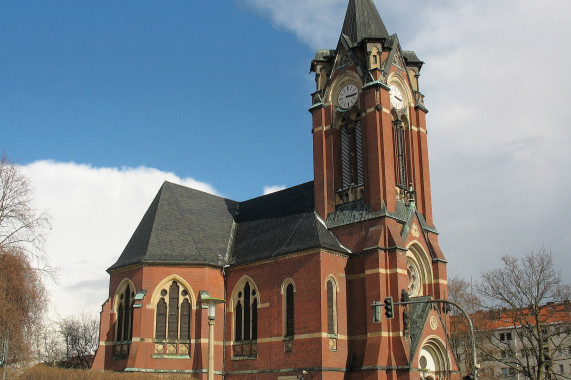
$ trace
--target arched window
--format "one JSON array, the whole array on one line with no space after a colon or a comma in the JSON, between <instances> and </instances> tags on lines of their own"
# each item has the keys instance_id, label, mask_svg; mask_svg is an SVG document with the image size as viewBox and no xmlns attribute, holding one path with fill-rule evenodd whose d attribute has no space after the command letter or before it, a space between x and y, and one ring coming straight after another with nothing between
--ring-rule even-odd
<instances>
[{"instance_id":1,"label":"arched window","mask_svg":"<svg viewBox=\"0 0 571 380\"><path fill-rule=\"evenodd\" d=\"M132 337L133 321L133 301L135 290L134 286L127 280L124 280L117 289L116 302L115 342L114 353L114 357L121 359L128 357Z\"/></svg>"},{"instance_id":2,"label":"arched window","mask_svg":"<svg viewBox=\"0 0 571 380\"><path fill-rule=\"evenodd\" d=\"M189 291L175 279L164 284L156 301L155 308L155 354L189 354L191 334L191 324L192 304Z\"/></svg>"},{"instance_id":3,"label":"arched window","mask_svg":"<svg viewBox=\"0 0 571 380\"><path fill-rule=\"evenodd\" d=\"M336 282L332 279L327 280L327 304L328 326L328 334L333 335L337 335L337 316L336 293Z\"/></svg>"},{"instance_id":4,"label":"arched window","mask_svg":"<svg viewBox=\"0 0 571 380\"><path fill-rule=\"evenodd\" d=\"M165 301L162 297L157 303L156 314L156 330L155 339L166 339L166 327L167 305Z\"/></svg>"},{"instance_id":5,"label":"arched window","mask_svg":"<svg viewBox=\"0 0 571 380\"><path fill-rule=\"evenodd\" d=\"M336 350L337 348L337 288L335 280L333 278L329 278L326 283L327 299L327 331L329 339L329 346L331 350Z\"/></svg>"},{"instance_id":6,"label":"arched window","mask_svg":"<svg viewBox=\"0 0 571 380\"><path fill-rule=\"evenodd\" d=\"M116 341L121 342L126 342L131 340L132 334L132 314L133 310L132 305L132 301L134 294L134 290L128 283L118 296L117 316L116 327Z\"/></svg>"},{"instance_id":7,"label":"arched window","mask_svg":"<svg viewBox=\"0 0 571 380\"><path fill-rule=\"evenodd\" d=\"M257 356L257 319L258 298L256 289L250 285L250 281L246 281L242 288L238 290L235 297L234 318L234 329L235 333L234 350L234 356L249 357L253 358Z\"/></svg>"},{"instance_id":8,"label":"arched window","mask_svg":"<svg viewBox=\"0 0 571 380\"><path fill-rule=\"evenodd\" d=\"M168 309L168 340L174 340L178 339L178 332L179 328L178 324L179 318L179 300L180 296L179 291L179 287L176 281L173 281L169 289L169 298Z\"/></svg>"},{"instance_id":9,"label":"arched window","mask_svg":"<svg viewBox=\"0 0 571 380\"><path fill-rule=\"evenodd\" d=\"M294 334L294 285L291 283L287 285L285 295L285 336L293 338Z\"/></svg>"}]
</instances>

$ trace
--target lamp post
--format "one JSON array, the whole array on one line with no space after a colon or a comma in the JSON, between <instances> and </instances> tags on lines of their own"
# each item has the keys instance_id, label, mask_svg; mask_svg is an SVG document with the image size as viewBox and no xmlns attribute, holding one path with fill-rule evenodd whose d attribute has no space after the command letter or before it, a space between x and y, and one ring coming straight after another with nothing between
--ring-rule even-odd
<instances>
[{"instance_id":1,"label":"lamp post","mask_svg":"<svg viewBox=\"0 0 571 380\"><path fill-rule=\"evenodd\" d=\"M201 291L201 296L198 302L204 304L208 309L208 322L209 328L208 351L208 380L214 380L214 330L215 319L216 305L225 302L225 300L218 298L210 297L208 292Z\"/></svg>"}]
</instances>

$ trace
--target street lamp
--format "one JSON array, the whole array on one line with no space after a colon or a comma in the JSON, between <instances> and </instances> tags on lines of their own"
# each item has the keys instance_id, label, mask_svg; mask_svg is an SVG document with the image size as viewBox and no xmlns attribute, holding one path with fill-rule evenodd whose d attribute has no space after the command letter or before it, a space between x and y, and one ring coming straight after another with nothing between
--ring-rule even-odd
<instances>
[{"instance_id":1,"label":"street lamp","mask_svg":"<svg viewBox=\"0 0 571 380\"><path fill-rule=\"evenodd\" d=\"M214 329L215 319L216 305L226 301L223 299L211 297L207 291L200 291L200 298L197 302L204 304L208 309L209 340L208 341L208 375L207 380L214 380L214 359L213 361L214 353Z\"/></svg>"}]
</instances>

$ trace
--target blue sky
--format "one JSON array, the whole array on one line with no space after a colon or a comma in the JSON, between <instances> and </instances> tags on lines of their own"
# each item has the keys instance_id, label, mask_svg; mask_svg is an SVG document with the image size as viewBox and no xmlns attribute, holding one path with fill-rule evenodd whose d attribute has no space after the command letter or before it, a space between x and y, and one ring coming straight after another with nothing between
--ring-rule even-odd
<instances>
[{"instance_id":1,"label":"blue sky","mask_svg":"<svg viewBox=\"0 0 571 380\"><path fill-rule=\"evenodd\" d=\"M263 185L277 183L292 185L312 179L310 117L307 107L312 84L308 71L312 52L291 34L278 31L252 11L232 1L211 1L200 4L189 1L155 2L151 1L91 2L39 1L8 3L2 13L2 72L6 73L2 86L0 124L3 130L2 147L13 158L23 164L43 159L90 164L97 167L147 166L205 180L228 197L244 199L259 195Z\"/></svg>"},{"instance_id":2,"label":"blue sky","mask_svg":"<svg viewBox=\"0 0 571 380\"><path fill-rule=\"evenodd\" d=\"M60 269L59 283L50 285L54 315L98 311L108 293L108 268L118 257L163 181L168 180L237 200L259 196L268 189L293 186L312 179L310 96L315 84L308 70L316 48L335 48L342 24L347 0L124 1L53 1L0 2L0 148L19 164L34 183L37 209L48 209L53 221L46 248L47 257ZM570 279L571 199L566 195L571 186L568 166L571 161L571 113L568 101L571 54L565 47L571 36L567 15L571 13L569 0L481 0L477 2L408 0L394 2L374 0L389 33L397 33L405 50L414 50L425 63L419 80L429 113L427 119L435 222L451 276L478 279L480 272L499 266L501 254L519 255L543 248L552 251L558 267Z\"/></svg>"}]
</instances>

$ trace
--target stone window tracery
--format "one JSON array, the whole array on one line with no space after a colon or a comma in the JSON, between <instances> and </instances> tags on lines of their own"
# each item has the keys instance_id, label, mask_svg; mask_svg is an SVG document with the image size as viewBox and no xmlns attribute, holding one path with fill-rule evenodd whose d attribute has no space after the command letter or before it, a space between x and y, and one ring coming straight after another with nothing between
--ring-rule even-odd
<instances>
[{"instance_id":1,"label":"stone window tracery","mask_svg":"<svg viewBox=\"0 0 571 380\"><path fill-rule=\"evenodd\" d=\"M155 305L155 355L179 355L188 356L190 352L192 302L188 290L176 280L168 281L161 289Z\"/></svg>"},{"instance_id":2,"label":"stone window tracery","mask_svg":"<svg viewBox=\"0 0 571 380\"><path fill-rule=\"evenodd\" d=\"M123 358L128 356L132 336L133 320L133 300L135 292L134 286L129 281L125 280L118 288L118 293L116 297L116 309L115 340L114 358Z\"/></svg>"},{"instance_id":3,"label":"stone window tracery","mask_svg":"<svg viewBox=\"0 0 571 380\"><path fill-rule=\"evenodd\" d=\"M243 286L238 290L235 298L234 317L234 340L233 351L235 357L253 358L257 357L257 322L258 296L256 288L250 285L250 281L246 281Z\"/></svg>"}]
</instances>

